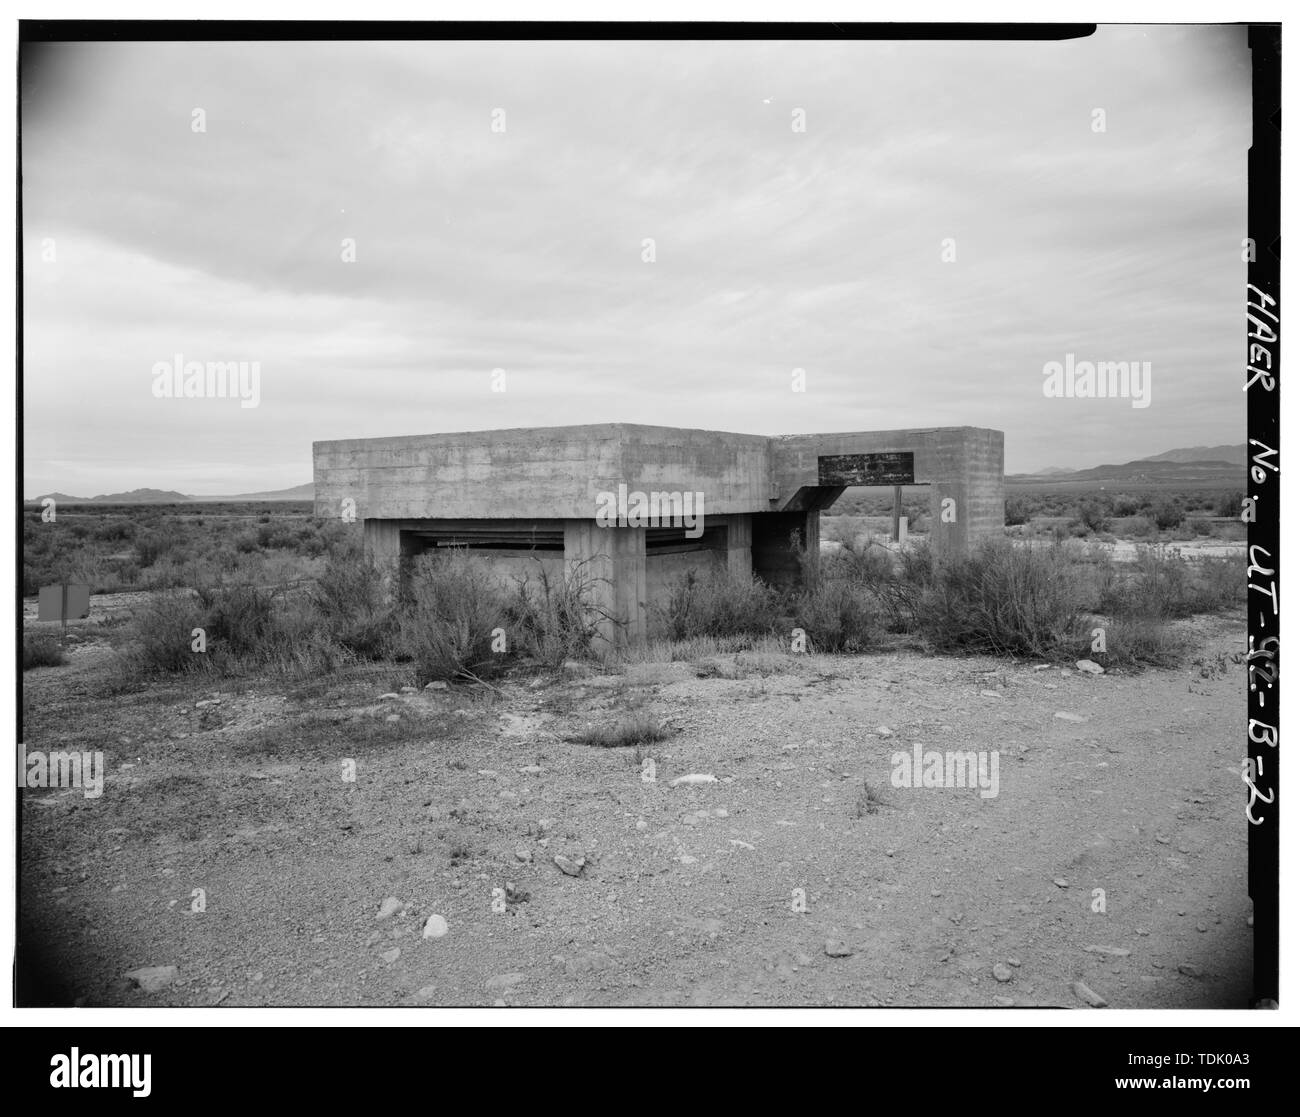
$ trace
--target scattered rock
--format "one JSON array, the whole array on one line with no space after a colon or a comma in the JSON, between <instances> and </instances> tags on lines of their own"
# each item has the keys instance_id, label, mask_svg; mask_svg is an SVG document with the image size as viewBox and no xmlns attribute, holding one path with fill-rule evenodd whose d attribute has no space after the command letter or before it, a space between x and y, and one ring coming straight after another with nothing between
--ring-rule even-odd
<instances>
[{"instance_id":1,"label":"scattered rock","mask_svg":"<svg viewBox=\"0 0 1300 1117\"><path fill-rule=\"evenodd\" d=\"M1081 981L1076 981L1072 987L1076 995L1088 1005L1095 1008L1107 1007L1107 1001Z\"/></svg>"},{"instance_id":2,"label":"scattered rock","mask_svg":"<svg viewBox=\"0 0 1300 1117\"><path fill-rule=\"evenodd\" d=\"M432 681L425 685L424 690L443 690L448 689L448 684L444 681ZM425 987L429 989L433 987Z\"/></svg>"},{"instance_id":3,"label":"scattered rock","mask_svg":"<svg viewBox=\"0 0 1300 1117\"><path fill-rule=\"evenodd\" d=\"M165 966L146 967L124 974L125 978L146 993L157 993L173 984L178 978L178 968L174 964Z\"/></svg>"},{"instance_id":4,"label":"scattered rock","mask_svg":"<svg viewBox=\"0 0 1300 1117\"><path fill-rule=\"evenodd\" d=\"M413 686L404 686L399 689L402 694L413 694L417 693L417 688Z\"/></svg>"},{"instance_id":5,"label":"scattered rock","mask_svg":"<svg viewBox=\"0 0 1300 1117\"><path fill-rule=\"evenodd\" d=\"M1000 1007L1009 1008L1014 1007L1015 1003L1014 999L1008 997L1000 996L995 998L995 1003Z\"/></svg>"},{"instance_id":6,"label":"scattered rock","mask_svg":"<svg viewBox=\"0 0 1300 1117\"><path fill-rule=\"evenodd\" d=\"M1177 968L1179 973L1189 977L1198 978L1203 976L1203 970L1194 964L1188 963L1180 963Z\"/></svg>"},{"instance_id":7,"label":"scattered rock","mask_svg":"<svg viewBox=\"0 0 1300 1117\"><path fill-rule=\"evenodd\" d=\"M1076 667L1082 672L1098 675L1103 674L1105 669L1094 661L1087 659L1076 661Z\"/></svg>"},{"instance_id":8,"label":"scattered rock","mask_svg":"<svg viewBox=\"0 0 1300 1117\"><path fill-rule=\"evenodd\" d=\"M685 785L689 786L713 783L717 782L716 777L711 774L693 773L678 777L671 781L671 786Z\"/></svg>"},{"instance_id":9,"label":"scattered rock","mask_svg":"<svg viewBox=\"0 0 1300 1117\"><path fill-rule=\"evenodd\" d=\"M520 848L515 850L515 856L517 860L523 863L529 863L532 859L532 852L524 848Z\"/></svg>"},{"instance_id":10,"label":"scattered rock","mask_svg":"<svg viewBox=\"0 0 1300 1117\"><path fill-rule=\"evenodd\" d=\"M497 770L483 769L477 771L478 775L486 777L494 777L498 775Z\"/></svg>"},{"instance_id":11,"label":"scattered rock","mask_svg":"<svg viewBox=\"0 0 1300 1117\"><path fill-rule=\"evenodd\" d=\"M401 953L400 948L395 947L382 953L381 957L385 963L391 964L399 958Z\"/></svg>"},{"instance_id":12,"label":"scattered rock","mask_svg":"<svg viewBox=\"0 0 1300 1117\"><path fill-rule=\"evenodd\" d=\"M1125 958L1130 956L1131 952L1129 949L1098 945L1090 945L1083 948L1085 952L1114 957L1119 958Z\"/></svg>"},{"instance_id":13,"label":"scattered rock","mask_svg":"<svg viewBox=\"0 0 1300 1117\"><path fill-rule=\"evenodd\" d=\"M544 769L540 766L536 765L527 765L517 770L524 774L538 774L542 773Z\"/></svg>"},{"instance_id":14,"label":"scattered rock","mask_svg":"<svg viewBox=\"0 0 1300 1117\"><path fill-rule=\"evenodd\" d=\"M435 998L437 994L437 987L433 985L426 985L418 990L407 998L408 1001L413 1002L427 1003Z\"/></svg>"},{"instance_id":15,"label":"scattered rock","mask_svg":"<svg viewBox=\"0 0 1300 1117\"><path fill-rule=\"evenodd\" d=\"M379 695L377 701L393 700L397 700L400 698L399 694L392 692Z\"/></svg>"},{"instance_id":16,"label":"scattered rock","mask_svg":"<svg viewBox=\"0 0 1300 1117\"><path fill-rule=\"evenodd\" d=\"M834 958L850 956L855 952L841 940L837 939L828 939L825 944L824 949L827 956Z\"/></svg>"},{"instance_id":17,"label":"scattered rock","mask_svg":"<svg viewBox=\"0 0 1300 1117\"><path fill-rule=\"evenodd\" d=\"M745 841L738 839L729 839L730 844L738 846L751 851L755 849L755 846Z\"/></svg>"},{"instance_id":18,"label":"scattered rock","mask_svg":"<svg viewBox=\"0 0 1300 1117\"><path fill-rule=\"evenodd\" d=\"M423 929L423 937L427 939L431 938L435 939L445 936L449 929L445 918L439 914L434 913L429 916Z\"/></svg>"},{"instance_id":19,"label":"scattered rock","mask_svg":"<svg viewBox=\"0 0 1300 1117\"><path fill-rule=\"evenodd\" d=\"M1013 973L1010 967L1002 963L996 963L992 970L993 977L1000 983L1010 982L1013 977Z\"/></svg>"},{"instance_id":20,"label":"scattered rock","mask_svg":"<svg viewBox=\"0 0 1300 1117\"><path fill-rule=\"evenodd\" d=\"M1198 922L1196 925L1196 930L1201 933L1208 933L1208 926L1203 922Z\"/></svg>"},{"instance_id":21,"label":"scattered rock","mask_svg":"<svg viewBox=\"0 0 1300 1117\"><path fill-rule=\"evenodd\" d=\"M882 725L877 727L874 732L881 737L888 737L893 735L893 731L888 726Z\"/></svg>"},{"instance_id":22,"label":"scattered rock","mask_svg":"<svg viewBox=\"0 0 1300 1117\"><path fill-rule=\"evenodd\" d=\"M403 908L402 902L396 896L388 896L382 902L379 911L376 916L376 920L381 920L386 919L395 914Z\"/></svg>"},{"instance_id":23,"label":"scattered rock","mask_svg":"<svg viewBox=\"0 0 1300 1117\"><path fill-rule=\"evenodd\" d=\"M386 716L384 720L387 722L400 722L400 715L393 713Z\"/></svg>"},{"instance_id":24,"label":"scattered rock","mask_svg":"<svg viewBox=\"0 0 1300 1117\"><path fill-rule=\"evenodd\" d=\"M983 697L1001 700L1003 697L1000 693L988 690L980 691L982 697Z\"/></svg>"},{"instance_id":25,"label":"scattered rock","mask_svg":"<svg viewBox=\"0 0 1300 1117\"><path fill-rule=\"evenodd\" d=\"M1052 881L1056 886L1063 889L1067 889L1069 885L1068 881L1063 878L1056 878Z\"/></svg>"},{"instance_id":26,"label":"scattered rock","mask_svg":"<svg viewBox=\"0 0 1300 1117\"><path fill-rule=\"evenodd\" d=\"M1083 722L1087 719L1081 715L1062 711L1057 711L1054 716L1059 719L1071 722Z\"/></svg>"},{"instance_id":27,"label":"scattered rock","mask_svg":"<svg viewBox=\"0 0 1300 1117\"><path fill-rule=\"evenodd\" d=\"M579 858L575 861L561 855L556 855L553 859L554 864L566 875L574 877L580 876L586 863L584 858Z\"/></svg>"},{"instance_id":28,"label":"scattered rock","mask_svg":"<svg viewBox=\"0 0 1300 1117\"><path fill-rule=\"evenodd\" d=\"M1016 957L1010 957L1005 960L1009 966L1019 968L1022 964L1020 959Z\"/></svg>"},{"instance_id":29,"label":"scattered rock","mask_svg":"<svg viewBox=\"0 0 1300 1117\"><path fill-rule=\"evenodd\" d=\"M639 831L643 831L648 828L648 824L645 819L638 819L634 827Z\"/></svg>"}]
</instances>

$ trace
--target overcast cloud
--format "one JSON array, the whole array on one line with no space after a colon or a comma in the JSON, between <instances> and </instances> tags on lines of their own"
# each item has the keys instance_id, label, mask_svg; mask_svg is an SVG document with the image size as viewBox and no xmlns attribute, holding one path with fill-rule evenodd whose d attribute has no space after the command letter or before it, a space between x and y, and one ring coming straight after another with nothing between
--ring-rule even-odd
<instances>
[{"instance_id":1,"label":"overcast cloud","mask_svg":"<svg viewBox=\"0 0 1300 1117\"><path fill-rule=\"evenodd\" d=\"M1008 472L1129 460L1179 446L1242 441L1249 55L1241 29L1129 26L1066 43L552 43L88 44L47 48L23 76L25 492L96 493L147 486L205 494L287 487L310 479L312 440L587 422L641 422L769 434L967 424L1005 430ZM154 398L152 366L180 352L186 360L260 362L261 403ZM1042 367L1066 357L1152 362L1151 401L1045 399ZM807 392L791 392L792 369L806 369ZM506 392L491 391L492 369L506 370ZM956 261L942 262L943 238L955 240ZM356 262L342 261L344 238L355 239ZM206 132L192 131L193 109L204 110ZM492 131L493 110L505 110L505 132ZM643 240L654 238L655 262L643 262Z\"/></svg>"}]
</instances>

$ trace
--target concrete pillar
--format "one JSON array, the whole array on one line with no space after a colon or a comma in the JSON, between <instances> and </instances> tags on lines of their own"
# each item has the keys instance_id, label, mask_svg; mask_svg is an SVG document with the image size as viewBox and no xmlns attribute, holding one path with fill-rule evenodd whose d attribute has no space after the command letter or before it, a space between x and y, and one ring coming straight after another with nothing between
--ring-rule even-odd
<instances>
[{"instance_id":1,"label":"concrete pillar","mask_svg":"<svg viewBox=\"0 0 1300 1117\"><path fill-rule=\"evenodd\" d=\"M381 573L385 595L391 598L397 591L402 558L401 533L398 521L381 519L363 519L363 544L365 553L375 564Z\"/></svg>"},{"instance_id":2,"label":"concrete pillar","mask_svg":"<svg viewBox=\"0 0 1300 1117\"><path fill-rule=\"evenodd\" d=\"M601 617L598 628L611 647L639 646L644 643L646 631L646 592L645 529L628 527L599 527L593 519L566 519L564 525L565 563L570 571L581 565L588 600Z\"/></svg>"},{"instance_id":3,"label":"concrete pillar","mask_svg":"<svg viewBox=\"0 0 1300 1117\"><path fill-rule=\"evenodd\" d=\"M725 549L726 567L728 574L734 577L747 579L752 576L752 517L748 514L736 514L726 516L726 542Z\"/></svg>"}]
</instances>

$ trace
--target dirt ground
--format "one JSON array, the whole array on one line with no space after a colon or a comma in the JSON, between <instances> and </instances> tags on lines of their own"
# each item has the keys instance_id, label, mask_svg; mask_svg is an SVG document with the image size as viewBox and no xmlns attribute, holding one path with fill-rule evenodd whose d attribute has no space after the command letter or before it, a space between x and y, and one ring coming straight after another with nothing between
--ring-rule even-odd
<instances>
[{"instance_id":1,"label":"dirt ground","mask_svg":"<svg viewBox=\"0 0 1300 1117\"><path fill-rule=\"evenodd\" d=\"M1245 796L1240 771L1245 635L1240 620L1200 617L1180 624L1199 648L1181 669L1095 676L1068 665L931 657L910 650L862 657L725 656L698 663L635 664L620 674L514 675L492 690L458 687L402 693L396 668L358 668L323 681L291 686L255 679L164 684L143 693L107 694L112 654L90 624L68 665L24 674L25 749L103 751L108 778L98 799L75 788L23 791L21 815L21 941L39 1000L90 1005L1037 1006L1087 1009L1077 981L1115 1008L1246 1007L1251 971ZM1000 790L892 787L892 753L923 749L998 751ZM586 725L616 722L634 710L650 710L671 732L644 755L570 741ZM124 976L143 967L168 967L151 992ZM713 775L714 783L672 785L683 774Z\"/></svg>"}]
</instances>

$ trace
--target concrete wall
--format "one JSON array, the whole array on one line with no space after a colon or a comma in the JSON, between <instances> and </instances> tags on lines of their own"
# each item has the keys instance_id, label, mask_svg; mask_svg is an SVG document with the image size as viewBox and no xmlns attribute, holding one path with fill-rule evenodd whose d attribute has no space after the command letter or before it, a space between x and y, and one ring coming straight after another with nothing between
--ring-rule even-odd
<instances>
[{"instance_id":1,"label":"concrete wall","mask_svg":"<svg viewBox=\"0 0 1300 1117\"><path fill-rule=\"evenodd\" d=\"M314 442L315 513L324 516L338 516L344 497L354 500L357 518L594 518L600 492L616 492L620 483L639 491L702 491L707 514L743 513L767 508L769 497L769 438L759 436L625 424L610 424Z\"/></svg>"},{"instance_id":2,"label":"concrete wall","mask_svg":"<svg viewBox=\"0 0 1300 1117\"><path fill-rule=\"evenodd\" d=\"M940 428L782 436L772 440L773 479L781 509L807 499L809 489L818 490L818 456L911 451L914 457L915 484L930 484L931 544L938 553L961 553L983 538L1002 535L1004 524L1003 432L983 428L951 427ZM956 519L950 522L943 518L944 501L951 498Z\"/></svg>"}]
</instances>

